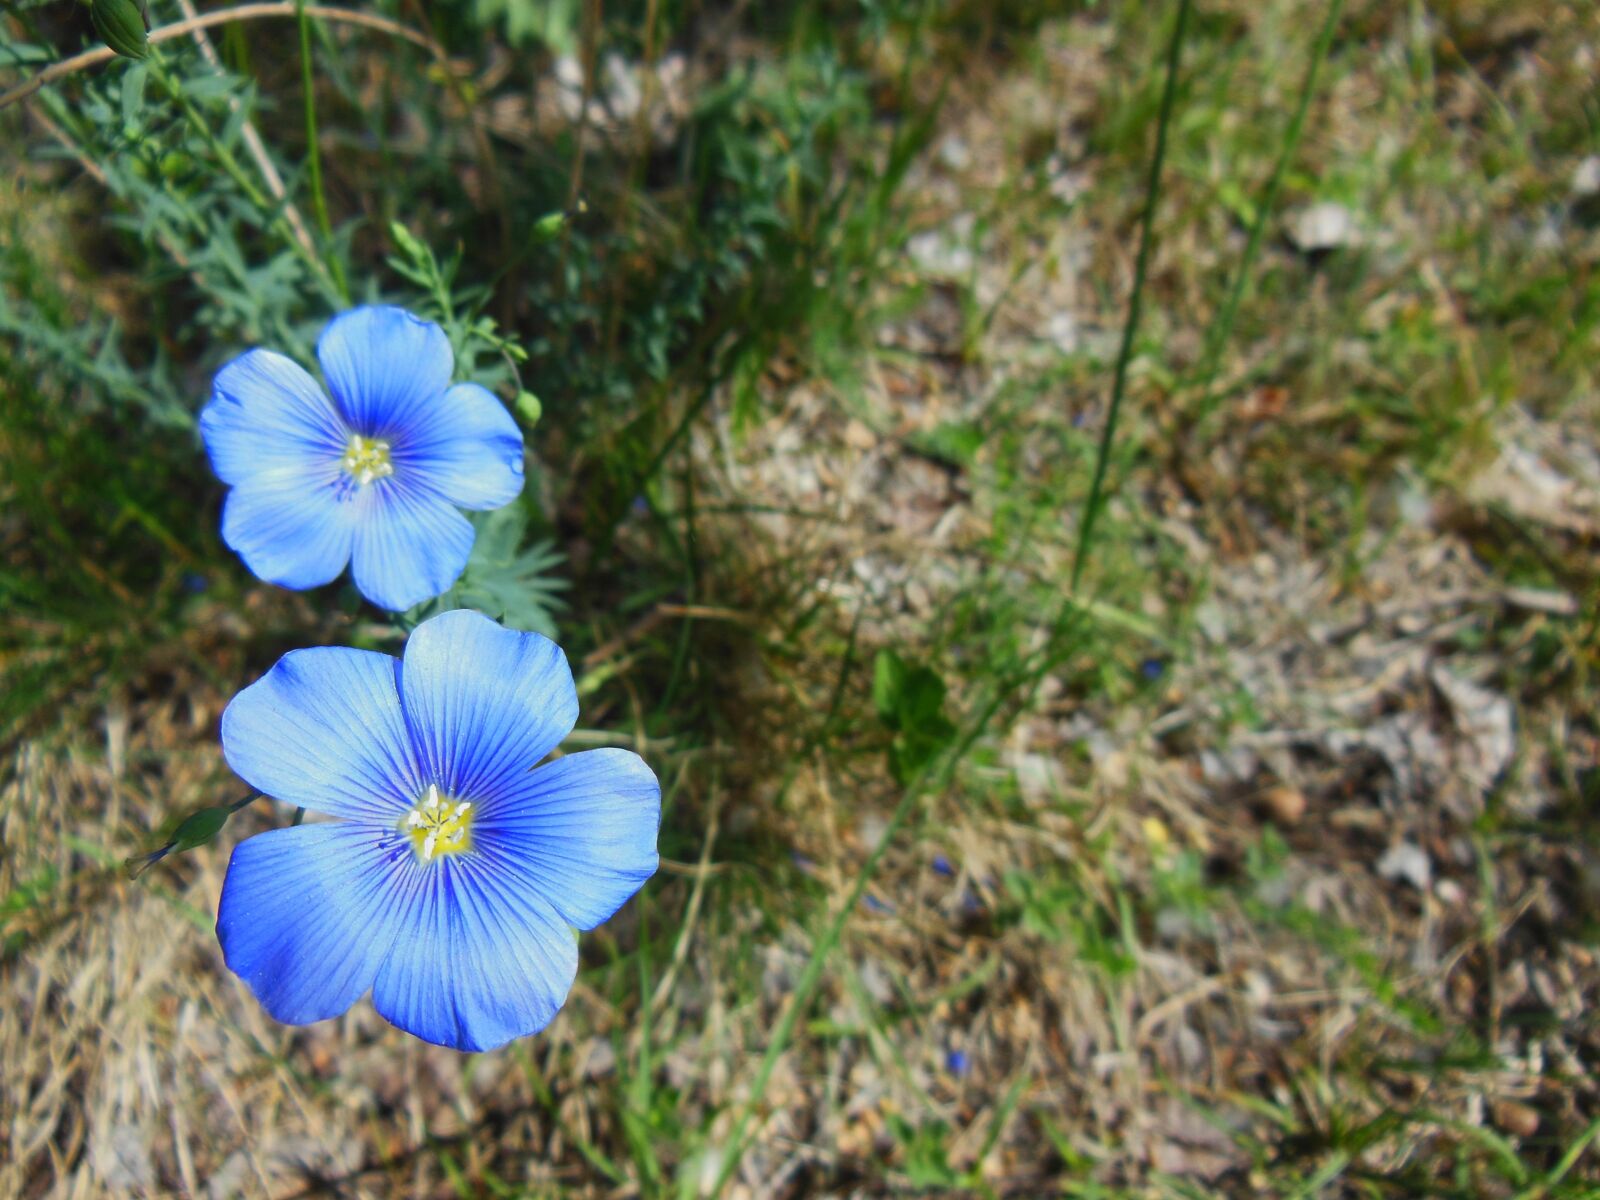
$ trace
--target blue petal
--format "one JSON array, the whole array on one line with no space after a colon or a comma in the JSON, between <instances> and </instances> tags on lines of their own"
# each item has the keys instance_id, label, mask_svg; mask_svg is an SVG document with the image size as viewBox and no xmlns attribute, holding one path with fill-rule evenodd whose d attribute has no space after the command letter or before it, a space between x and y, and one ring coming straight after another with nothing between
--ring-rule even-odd
<instances>
[{"instance_id":1,"label":"blue petal","mask_svg":"<svg viewBox=\"0 0 1600 1200\"><path fill-rule=\"evenodd\" d=\"M213 469L224 482L235 486L267 472L335 470L348 438L338 414L320 386L297 364L280 354L260 349L247 352L221 368L214 380L211 400L201 414L200 428Z\"/></svg>"},{"instance_id":2,"label":"blue petal","mask_svg":"<svg viewBox=\"0 0 1600 1200\"><path fill-rule=\"evenodd\" d=\"M510 789L486 800L474 826L475 847L509 877L545 898L568 923L587 931L609 918L658 869L657 840L660 818L660 789L655 775L639 756L623 749L602 749L565 756L515 781Z\"/></svg>"},{"instance_id":3,"label":"blue petal","mask_svg":"<svg viewBox=\"0 0 1600 1200\"><path fill-rule=\"evenodd\" d=\"M421 415L394 448L395 471L416 474L451 503L467 509L486 510L502 507L522 491L524 467L523 437L514 419L497 397L475 383L455 385Z\"/></svg>"},{"instance_id":4,"label":"blue petal","mask_svg":"<svg viewBox=\"0 0 1600 1200\"><path fill-rule=\"evenodd\" d=\"M244 481L230 491L223 507L222 537L258 578L287 588L304 589L324 584L336 578L350 561L359 515L358 506L341 499L334 468L319 474L278 469Z\"/></svg>"},{"instance_id":5,"label":"blue petal","mask_svg":"<svg viewBox=\"0 0 1600 1200\"><path fill-rule=\"evenodd\" d=\"M442 859L419 870L404 921L405 935L397 940L373 983L373 1003L378 1012L398 1027L428 1041L462 1050L487 1050L544 1028L563 1004L577 970L576 936L539 896L498 877L483 860L469 855Z\"/></svg>"},{"instance_id":6,"label":"blue petal","mask_svg":"<svg viewBox=\"0 0 1600 1200\"><path fill-rule=\"evenodd\" d=\"M281 801L314 810L392 827L425 789L402 715L397 688L398 661L384 654L339 647L319 647L288 652L265 676L236 695L223 714L221 732L224 754L231 768L252 787Z\"/></svg>"},{"instance_id":7,"label":"blue petal","mask_svg":"<svg viewBox=\"0 0 1600 1200\"><path fill-rule=\"evenodd\" d=\"M300 1025L342 1014L369 989L401 930L397 920L407 895L402 883L414 869L409 848L397 857L391 850L404 842L395 834L354 823L332 822L277 829L250 838L235 847L222 891L216 929L228 967L245 982L275 1020Z\"/></svg>"},{"instance_id":8,"label":"blue petal","mask_svg":"<svg viewBox=\"0 0 1600 1200\"><path fill-rule=\"evenodd\" d=\"M486 799L502 792L559 744L576 722L579 705L571 672L561 648L542 635L505 629L479 613L459 609L428 619L413 631L405 649L401 679L402 701L413 742L429 779L459 799Z\"/></svg>"},{"instance_id":9,"label":"blue petal","mask_svg":"<svg viewBox=\"0 0 1600 1200\"><path fill-rule=\"evenodd\" d=\"M354 582L363 595L380 607L398 613L450 589L468 562L474 538L473 526L454 507L423 484L402 477L398 475L365 487L360 498L362 513L355 535L352 561Z\"/></svg>"},{"instance_id":10,"label":"blue petal","mask_svg":"<svg viewBox=\"0 0 1600 1200\"><path fill-rule=\"evenodd\" d=\"M440 327L394 307L362 307L342 313L331 321L319 339L317 355L333 397L353 430L366 436L397 437L449 387L454 358L447 338Z\"/></svg>"}]
</instances>

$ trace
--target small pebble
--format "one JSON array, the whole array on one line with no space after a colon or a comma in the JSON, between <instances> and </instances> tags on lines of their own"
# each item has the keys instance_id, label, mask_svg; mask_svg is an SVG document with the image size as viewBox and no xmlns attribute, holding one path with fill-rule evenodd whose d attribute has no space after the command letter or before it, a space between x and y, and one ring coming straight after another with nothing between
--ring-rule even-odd
<instances>
[{"instance_id":1,"label":"small pebble","mask_svg":"<svg viewBox=\"0 0 1600 1200\"><path fill-rule=\"evenodd\" d=\"M1377 873L1383 878L1395 881L1403 880L1421 892L1430 889L1432 864L1427 855L1418 847L1409 843L1401 842L1390 847L1380 858L1376 864Z\"/></svg>"},{"instance_id":2,"label":"small pebble","mask_svg":"<svg viewBox=\"0 0 1600 1200\"><path fill-rule=\"evenodd\" d=\"M1298 824L1307 811L1307 801L1305 795L1298 789L1286 786L1276 786L1268 790L1263 797L1264 804L1269 815L1274 822L1282 826L1292 826Z\"/></svg>"},{"instance_id":3,"label":"small pebble","mask_svg":"<svg viewBox=\"0 0 1600 1200\"><path fill-rule=\"evenodd\" d=\"M1361 237L1356 221L1350 210L1339 204L1331 202L1321 202L1301 211L1289 221L1289 235L1298 250L1306 254L1318 254L1356 244Z\"/></svg>"},{"instance_id":4,"label":"small pebble","mask_svg":"<svg viewBox=\"0 0 1600 1200\"><path fill-rule=\"evenodd\" d=\"M1495 1100L1491 1105L1491 1112L1495 1125L1506 1132L1522 1138L1530 1137L1537 1133L1541 1120L1540 1113L1530 1106L1513 1100Z\"/></svg>"}]
</instances>

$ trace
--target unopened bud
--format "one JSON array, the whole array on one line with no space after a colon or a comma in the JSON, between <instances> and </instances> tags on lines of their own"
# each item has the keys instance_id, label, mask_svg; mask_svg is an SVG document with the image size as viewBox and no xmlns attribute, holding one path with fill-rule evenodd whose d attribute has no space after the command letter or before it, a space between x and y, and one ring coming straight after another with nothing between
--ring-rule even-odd
<instances>
[{"instance_id":1,"label":"unopened bud","mask_svg":"<svg viewBox=\"0 0 1600 1200\"><path fill-rule=\"evenodd\" d=\"M148 26L139 0L92 0L91 19L97 35L118 55L135 59L143 59L150 54L147 32Z\"/></svg>"},{"instance_id":2,"label":"unopened bud","mask_svg":"<svg viewBox=\"0 0 1600 1200\"><path fill-rule=\"evenodd\" d=\"M519 391L515 400L515 409L527 426L531 427L539 421L542 415L542 403L536 395L527 391Z\"/></svg>"},{"instance_id":3,"label":"unopened bud","mask_svg":"<svg viewBox=\"0 0 1600 1200\"><path fill-rule=\"evenodd\" d=\"M228 806L217 806L198 810L183 820L174 831L173 842L176 850L185 851L208 843L218 834L226 823L232 811Z\"/></svg>"},{"instance_id":4,"label":"unopened bud","mask_svg":"<svg viewBox=\"0 0 1600 1200\"><path fill-rule=\"evenodd\" d=\"M532 237L534 242L542 242L550 240L560 233L567 221L569 215L564 211L558 210L549 213L541 217L534 223Z\"/></svg>"}]
</instances>

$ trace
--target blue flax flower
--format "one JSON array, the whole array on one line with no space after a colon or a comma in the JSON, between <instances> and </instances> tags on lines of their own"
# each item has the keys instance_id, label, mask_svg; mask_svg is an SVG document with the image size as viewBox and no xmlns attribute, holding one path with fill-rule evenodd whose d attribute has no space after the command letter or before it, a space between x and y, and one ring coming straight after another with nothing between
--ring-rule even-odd
<instances>
[{"instance_id":1,"label":"blue flax flower","mask_svg":"<svg viewBox=\"0 0 1600 1200\"><path fill-rule=\"evenodd\" d=\"M333 647L294 650L231 701L222 718L222 745L231 768L254 788L279 800L338 818L267 831L236 846L221 893L217 929L226 962L277 1020L299 1025L342 1014L370 989L376 1010L396 1026L427 1041L464 1050L486 1050L545 1027L563 1003L576 973L576 929L590 930L610 917L656 870L660 796L655 774L635 753L605 748L569 755L532 769L572 729L579 709L572 676L560 647L538 634L513 632L472 611L456 610L429 619L413 631L401 660L376 652Z\"/></svg>"},{"instance_id":2,"label":"blue flax flower","mask_svg":"<svg viewBox=\"0 0 1600 1200\"><path fill-rule=\"evenodd\" d=\"M303 368L279 353L254 348L220 370L199 424L213 468L230 489L223 512L222 536L259 578L300 590L331 582L351 564L355 585L371 602L399 612L446 591L457 580L471 552L474 528L458 509L490 510L511 502L523 487L523 441L513 417L491 393L476 384L450 384L454 357L442 328L394 307L362 307L335 316L319 338L317 353L332 399Z\"/></svg>"}]
</instances>

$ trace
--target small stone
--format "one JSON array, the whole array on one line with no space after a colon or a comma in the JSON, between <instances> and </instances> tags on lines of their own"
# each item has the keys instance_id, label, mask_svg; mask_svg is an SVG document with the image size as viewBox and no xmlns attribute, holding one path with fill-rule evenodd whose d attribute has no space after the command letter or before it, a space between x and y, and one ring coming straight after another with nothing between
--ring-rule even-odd
<instances>
[{"instance_id":1,"label":"small stone","mask_svg":"<svg viewBox=\"0 0 1600 1200\"><path fill-rule=\"evenodd\" d=\"M949 169L957 172L965 170L972 162L971 152L966 141L957 134L952 133L941 139L938 148L938 158Z\"/></svg>"},{"instance_id":2,"label":"small stone","mask_svg":"<svg viewBox=\"0 0 1600 1200\"><path fill-rule=\"evenodd\" d=\"M1434 891L1437 898L1443 903L1452 907L1458 907L1466 901L1466 894L1463 888L1453 880L1447 879L1441 879L1435 886Z\"/></svg>"},{"instance_id":3,"label":"small stone","mask_svg":"<svg viewBox=\"0 0 1600 1200\"><path fill-rule=\"evenodd\" d=\"M1428 891L1431 881L1431 861L1421 849L1410 843L1401 842L1394 845L1377 861L1376 870L1381 877L1391 880L1404 880L1420 891Z\"/></svg>"},{"instance_id":4,"label":"small stone","mask_svg":"<svg viewBox=\"0 0 1600 1200\"><path fill-rule=\"evenodd\" d=\"M1501 1099L1491 1103L1491 1114L1495 1125L1507 1133L1523 1138L1531 1137L1538 1132L1541 1121L1540 1113L1531 1106L1519 1102Z\"/></svg>"},{"instance_id":5,"label":"small stone","mask_svg":"<svg viewBox=\"0 0 1600 1200\"><path fill-rule=\"evenodd\" d=\"M1304 794L1298 789L1286 786L1277 786L1267 790L1263 797L1263 802L1269 816L1277 824L1285 827L1296 825L1305 815L1307 808L1307 800Z\"/></svg>"},{"instance_id":6,"label":"small stone","mask_svg":"<svg viewBox=\"0 0 1600 1200\"><path fill-rule=\"evenodd\" d=\"M615 1049L609 1039L597 1036L590 1039L581 1071L581 1077L590 1080L609 1075L615 1069L616 1061Z\"/></svg>"},{"instance_id":7,"label":"small stone","mask_svg":"<svg viewBox=\"0 0 1600 1200\"><path fill-rule=\"evenodd\" d=\"M138 1127L130 1123L119 1123L108 1127L96 1127L91 1133L89 1155L92 1169L107 1188L115 1190L144 1191L154 1186L155 1170L146 1136Z\"/></svg>"},{"instance_id":8,"label":"small stone","mask_svg":"<svg viewBox=\"0 0 1600 1200\"><path fill-rule=\"evenodd\" d=\"M1588 155L1579 162L1573 173L1570 186L1572 194L1575 198L1584 199L1600 193L1600 155Z\"/></svg>"},{"instance_id":9,"label":"small stone","mask_svg":"<svg viewBox=\"0 0 1600 1200\"><path fill-rule=\"evenodd\" d=\"M1353 215L1342 205L1331 202L1320 202L1298 213L1289 223L1289 235L1296 248L1306 254L1324 253L1360 242L1360 233Z\"/></svg>"}]
</instances>

